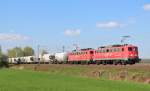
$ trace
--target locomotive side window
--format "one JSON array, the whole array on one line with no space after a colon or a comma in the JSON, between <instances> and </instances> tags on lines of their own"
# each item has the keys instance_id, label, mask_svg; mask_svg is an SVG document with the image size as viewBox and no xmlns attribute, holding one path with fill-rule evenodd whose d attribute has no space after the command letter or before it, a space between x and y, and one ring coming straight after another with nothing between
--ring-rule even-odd
<instances>
[{"instance_id":1,"label":"locomotive side window","mask_svg":"<svg viewBox=\"0 0 150 91\"><path fill-rule=\"evenodd\" d=\"M79 55L81 55L81 52L79 52Z\"/></svg>"},{"instance_id":2,"label":"locomotive side window","mask_svg":"<svg viewBox=\"0 0 150 91\"><path fill-rule=\"evenodd\" d=\"M136 48L135 46L134 51L137 51L137 47Z\"/></svg>"},{"instance_id":3,"label":"locomotive side window","mask_svg":"<svg viewBox=\"0 0 150 91\"><path fill-rule=\"evenodd\" d=\"M113 47L112 52L120 52L122 50L119 48L114 48Z\"/></svg>"},{"instance_id":4,"label":"locomotive side window","mask_svg":"<svg viewBox=\"0 0 150 91\"><path fill-rule=\"evenodd\" d=\"M99 53L99 50L95 51L98 53Z\"/></svg>"},{"instance_id":5,"label":"locomotive side window","mask_svg":"<svg viewBox=\"0 0 150 91\"><path fill-rule=\"evenodd\" d=\"M132 51L133 50L131 46L130 48L129 46L128 51Z\"/></svg>"},{"instance_id":6,"label":"locomotive side window","mask_svg":"<svg viewBox=\"0 0 150 91\"><path fill-rule=\"evenodd\" d=\"M98 53L98 51L95 52Z\"/></svg>"},{"instance_id":7,"label":"locomotive side window","mask_svg":"<svg viewBox=\"0 0 150 91\"><path fill-rule=\"evenodd\" d=\"M98 50L95 52L100 53L101 50Z\"/></svg>"},{"instance_id":8,"label":"locomotive side window","mask_svg":"<svg viewBox=\"0 0 150 91\"><path fill-rule=\"evenodd\" d=\"M117 52L121 51L120 50L120 48L117 48Z\"/></svg>"},{"instance_id":9,"label":"locomotive side window","mask_svg":"<svg viewBox=\"0 0 150 91\"><path fill-rule=\"evenodd\" d=\"M117 48L115 48L115 52L117 52Z\"/></svg>"},{"instance_id":10,"label":"locomotive side window","mask_svg":"<svg viewBox=\"0 0 150 91\"><path fill-rule=\"evenodd\" d=\"M124 50L124 48L122 48L122 53Z\"/></svg>"},{"instance_id":11,"label":"locomotive side window","mask_svg":"<svg viewBox=\"0 0 150 91\"><path fill-rule=\"evenodd\" d=\"M108 50L111 52L112 52L112 49Z\"/></svg>"},{"instance_id":12,"label":"locomotive side window","mask_svg":"<svg viewBox=\"0 0 150 91\"><path fill-rule=\"evenodd\" d=\"M99 50L99 53L103 52L101 51L103 50Z\"/></svg>"},{"instance_id":13,"label":"locomotive side window","mask_svg":"<svg viewBox=\"0 0 150 91\"><path fill-rule=\"evenodd\" d=\"M93 51L90 51L90 54L93 54Z\"/></svg>"},{"instance_id":14,"label":"locomotive side window","mask_svg":"<svg viewBox=\"0 0 150 91\"><path fill-rule=\"evenodd\" d=\"M109 49L107 49L106 52L109 52Z\"/></svg>"},{"instance_id":15,"label":"locomotive side window","mask_svg":"<svg viewBox=\"0 0 150 91\"><path fill-rule=\"evenodd\" d=\"M78 52L78 55L80 55L80 52Z\"/></svg>"},{"instance_id":16,"label":"locomotive side window","mask_svg":"<svg viewBox=\"0 0 150 91\"><path fill-rule=\"evenodd\" d=\"M105 49L103 49L102 52L105 53Z\"/></svg>"},{"instance_id":17,"label":"locomotive side window","mask_svg":"<svg viewBox=\"0 0 150 91\"><path fill-rule=\"evenodd\" d=\"M99 53L98 49L96 52L97 53Z\"/></svg>"},{"instance_id":18,"label":"locomotive side window","mask_svg":"<svg viewBox=\"0 0 150 91\"><path fill-rule=\"evenodd\" d=\"M108 52L106 51L108 50L104 49L104 53Z\"/></svg>"},{"instance_id":19,"label":"locomotive side window","mask_svg":"<svg viewBox=\"0 0 150 91\"><path fill-rule=\"evenodd\" d=\"M116 52L116 48L115 49L114 47L113 52Z\"/></svg>"}]
</instances>

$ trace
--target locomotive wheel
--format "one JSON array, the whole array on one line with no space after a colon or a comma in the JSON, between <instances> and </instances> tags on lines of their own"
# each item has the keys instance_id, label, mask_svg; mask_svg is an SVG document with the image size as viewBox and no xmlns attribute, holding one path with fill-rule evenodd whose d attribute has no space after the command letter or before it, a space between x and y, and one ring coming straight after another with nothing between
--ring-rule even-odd
<instances>
[{"instance_id":1,"label":"locomotive wheel","mask_svg":"<svg viewBox=\"0 0 150 91\"><path fill-rule=\"evenodd\" d=\"M128 63L131 65L135 64L135 62L131 61Z\"/></svg>"},{"instance_id":2,"label":"locomotive wheel","mask_svg":"<svg viewBox=\"0 0 150 91\"><path fill-rule=\"evenodd\" d=\"M125 61L123 61L122 64L125 65L128 63Z\"/></svg>"},{"instance_id":3,"label":"locomotive wheel","mask_svg":"<svg viewBox=\"0 0 150 91\"><path fill-rule=\"evenodd\" d=\"M119 64L115 61L113 61L113 64L115 65Z\"/></svg>"},{"instance_id":4,"label":"locomotive wheel","mask_svg":"<svg viewBox=\"0 0 150 91\"><path fill-rule=\"evenodd\" d=\"M89 65L90 64L89 61L86 61L86 65Z\"/></svg>"},{"instance_id":5,"label":"locomotive wheel","mask_svg":"<svg viewBox=\"0 0 150 91\"><path fill-rule=\"evenodd\" d=\"M75 61L73 61L72 64L75 64Z\"/></svg>"},{"instance_id":6,"label":"locomotive wheel","mask_svg":"<svg viewBox=\"0 0 150 91\"><path fill-rule=\"evenodd\" d=\"M71 64L74 64L74 61L72 61Z\"/></svg>"},{"instance_id":7,"label":"locomotive wheel","mask_svg":"<svg viewBox=\"0 0 150 91\"><path fill-rule=\"evenodd\" d=\"M97 63L95 64L100 65L100 62L98 61L95 62Z\"/></svg>"},{"instance_id":8,"label":"locomotive wheel","mask_svg":"<svg viewBox=\"0 0 150 91\"><path fill-rule=\"evenodd\" d=\"M110 62L111 66L113 63L112 59Z\"/></svg>"},{"instance_id":9,"label":"locomotive wheel","mask_svg":"<svg viewBox=\"0 0 150 91\"><path fill-rule=\"evenodd\" d=\"M106 61L102 61L102 64L105 65L108 63Z\"/></svg>"},{"instance_id":10,"label":"locomotive wheel","mask_svg":"<svg viewBox=\"0 0 150 91\"><path fill-rule=\"evenodd\" d=\"M84 65L86 63L83 61L81 61L81 65Z\"/></svg>"},{"instance_id":11,"label":"locomotive wheel","mask_svg":"<svg viewBox=\"0 0 150 91\"><path fill-rule=\"evenodd\" d=\"M78 64L81 64L81 61L78 61Z\"/></svg>"},{"instance_id":12,"label":"locomotive wheel","mask_svg":"<svg viewBox=\"0 0 150 91\"><path fill-rule=\"evenodd\" d=\"M76 66L78 63L78 61L75 61Z\"/></svg>"}]
</instances>

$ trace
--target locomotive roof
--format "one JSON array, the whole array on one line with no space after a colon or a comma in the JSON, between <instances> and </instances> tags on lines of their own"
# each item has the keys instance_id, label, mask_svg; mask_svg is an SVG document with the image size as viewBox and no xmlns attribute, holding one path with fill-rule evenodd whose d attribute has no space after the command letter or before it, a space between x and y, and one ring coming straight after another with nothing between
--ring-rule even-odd
<instances>
[{"instance_id":1,"label":"locomotive roof","mask_svg":"<svg viewBox=\"0 0 150 91\"><path fill-rule=\"evenodd\" d=\"M92 48L87 48L83 49L80 49L84 51L85 50L92 50Z\"/></svg>"},{"instance_id":2,"label":"locomotive roof","mask_svg":"<svg viewBox=\"0 0 150 91\"><path fill-rule=\"evenodd\" d=\"M124 45L118 44L114 45L111 45L98 47L99 48L104 48L115 47L128 46L132 46L134 45L126 44L122 44Z\"/></svg>"},{"instance_id":3,"label":"locomotive roof","mask_svg":"<svg viewBox=\"0 0 150 91\"><path fill-rule=\"evenodd\" d=\"M73 50L73 52L77 52L84 51L92 50L94 48L86 48L78 50Z\"/></svg>"}]
</instances>

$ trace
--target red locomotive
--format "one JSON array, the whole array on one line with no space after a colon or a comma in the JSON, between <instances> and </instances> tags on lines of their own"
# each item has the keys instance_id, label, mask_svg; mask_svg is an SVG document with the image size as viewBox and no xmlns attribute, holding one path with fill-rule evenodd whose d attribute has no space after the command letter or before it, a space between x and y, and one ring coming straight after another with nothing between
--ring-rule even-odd
<instances>
[{"instance_id":1,"label":"red locomotive","mask_svg":"<svg viewBox=\"0 0 150 91\"><path fill-rule=\"evenodd\" d=\"M88 63L104 64L133 64L139 62L140 60L138 56L138 47L133 45L125 44L123 45L116 45L106 46L100 47L97 49L92 49L90 48L78 50L79 51L74 51L68 54L68 63L85 63L90 64Z\"/></svg>"},{"instance_id":2,"label":"red locomotive","mask_svg":"<svg viewBox=\"0 0 150 91\"><path fill-rule=\"evenodd\" d=\"M80 64L87 63L92 63L93 59L94 51L92 48L88 48L86 49L82 49L77 51L75 50L72 52L68 54L68 63L75 63L79 64L82 63Z\"/></svg>"}]
</instances>

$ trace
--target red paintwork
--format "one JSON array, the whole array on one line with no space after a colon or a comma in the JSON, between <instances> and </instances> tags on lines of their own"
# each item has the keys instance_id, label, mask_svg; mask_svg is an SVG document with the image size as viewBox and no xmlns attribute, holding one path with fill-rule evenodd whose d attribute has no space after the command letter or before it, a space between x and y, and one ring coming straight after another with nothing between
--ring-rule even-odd
<instances>
[{"instance_id":1,"label":"red paintwork","mask_svg":"<svg viewBox=\"0 0 150 91\"><path fill-rule=\"evenodd\" d=\"M69 62L74 61L88 61L92 60L93 55L93 51L95 51L91 49L89 50L81 50L72 52L68 54L68 61L71 61Z\"/></svg>"},{"instance_id":2,"label":"red paintwork","mask_svg":"<svg viewBox=\"0 0 150 91\"><path fill-rule=\"evenodd\" d=\"M118 46L106 46L102 48L99 48L95 50L91 49L87 50L81 50L72 52L68 54L68 61L92 61L108 60L123 60L134 59L138 59L138 48L136 46L130 45L120 45ZM97 52L101 50L105 50L102 52ZM114 51L114 49L116 49L119 51ZM129 50L130 49L132 50Z\"/></svg>"},{"instance_id":3,"label":"red paintwork","mask_svg":"<svg viewBox=\"0 0 150 91\"><path fill-rule=\"evenodd\" d=\"M100 48L96 50L95 51L94 53L93 60L117 60L121 59L119 60L127 59L131 59L138 58L138 50L136 46L130 45L122 45L118 47L112 47L114 46L110 47ZM106 49L113 50L114 49L115 48L119 49L119 51L115 51L114 53L114 51L101 53L98 53L96 52L102 49L103 50L108 50ZM129 48L131 48L131 51L129 51Z\"/></svg>"}]
</instances>

